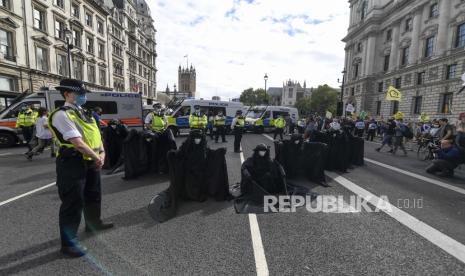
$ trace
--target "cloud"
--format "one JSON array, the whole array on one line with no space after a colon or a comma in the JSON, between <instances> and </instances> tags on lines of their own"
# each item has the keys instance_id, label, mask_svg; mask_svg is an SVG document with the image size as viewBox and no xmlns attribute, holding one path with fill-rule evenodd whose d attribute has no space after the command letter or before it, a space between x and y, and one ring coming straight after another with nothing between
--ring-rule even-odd
<instances>
[{"instance_id":1,"label":"cloud","mask_svg":"<svg viewBox=\"0 0 465 276\"><path fill-rule=\"evenodd\" d=\"M349 4L343 0L254 0L216 0L179 1L154 0L148 2L151 7L157 30L157 72L158 91L163 91L168 83L172 87L177 81L177 69L180 64L185 66L187 60L183 58L185 54L189 54L189 62L197 68L197 90L200 97L209 98L216 94L226 99L239 96L242 90L252 87L258 88L264 85L263 77L266 72L269 77L268 86L281 86L283 81L289 78L307 82L307 86L315 86L326 83L336 86L344 65L344 45L340 40L346 35L349 19Z\"/></svg>"}]
</instances>

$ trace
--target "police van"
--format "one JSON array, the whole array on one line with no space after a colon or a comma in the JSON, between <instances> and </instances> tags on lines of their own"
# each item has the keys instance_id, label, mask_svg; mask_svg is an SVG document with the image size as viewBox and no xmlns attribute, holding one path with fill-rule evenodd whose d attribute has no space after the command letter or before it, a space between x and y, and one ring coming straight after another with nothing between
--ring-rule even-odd
<instances>
[{"instance_id":1,"label":"police van","mask_svg":"<svg viewBox=\"0 0 465 276\"><path fill-rule=\"evenodd\" d=\"M118 119L130 127L142 128L142 100L141 95L134 93L112 92L93 92L87 94L87 101L83 108L90 110L97 106L103 109L101 118L103 122L108 122L114 119ZM22 106L31 106L36 110L40 107L46 107L50 112L58 107L62 106L65 102L59 91L54 91L48 90L27 95L23 94L17 97L7 108L0 112L0 147L6 147L11 146L23 140L20 130L16 129L16 119Z\"/></svg>"},{"instance_id":2,"label":"police van","mask_svg":"<svg viewBox=\"0 0 465 276\"><path fill-rule=\"evenodd\" d=\"M189 116L194 110L194 106L199 105L201 112L207 116L211 113L214 117L221 110L226 117L226 126L230 126L237 110L241 110L244 114L247 110L242 103L238 102L221 101L211 100L201 100L189 98L185 99L181 99L177 102L168 104L167 109L169 111L165 114L168 122L168 126L176 137L178 135L182 132L187 132L189 128Z\"/></svg>"},{"instance_id":3,"label":"police van","mask_svg":"<svg viewBox=\"0 0 465 276\"><path fill-rule=\"evenodd\" d=\"M248 131L252 131L256 133L261 133L270 131L274 130L274 120L278 118L281 114L285 119L288 115L294 124L299 120L298 110L294 107L276 106L253 106L255 107L250 107L246 114L245 122L245 126Z\"/></svg>"}]
</instances>

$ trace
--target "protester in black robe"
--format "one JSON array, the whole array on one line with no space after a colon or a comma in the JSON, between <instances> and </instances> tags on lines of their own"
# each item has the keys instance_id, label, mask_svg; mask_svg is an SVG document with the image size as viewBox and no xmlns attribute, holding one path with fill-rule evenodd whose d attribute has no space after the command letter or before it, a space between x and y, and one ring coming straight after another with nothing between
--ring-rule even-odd
<instances>
[{"instance_id":1,"label":"protester in black robe","mask_svg":"<svg viewBox=\"0 0 465 276\"><path fill-rule=\"evenodd\" d=\"M134 129L132 129L124 141L123 145L124 163L124 167L125 175L123 178L127 180L135 178L149 171L150 166L149 153L150 149L147 135Z\"/></svg>"},{"instance_id":2,"label":"protester in black robe","mask_svg":"<svg viewBox=\"0 0 465 276\"><path fill-rule=\"evenodd\" d=\"M103 129L104 145L106 153L105 158L105 162L106 168L111 169L120 164L123 152L123 143L127 136L129 131L126 125L122 123L118 120L113 120L108 123L108 125Z\"/></svg>"}]
</instances>

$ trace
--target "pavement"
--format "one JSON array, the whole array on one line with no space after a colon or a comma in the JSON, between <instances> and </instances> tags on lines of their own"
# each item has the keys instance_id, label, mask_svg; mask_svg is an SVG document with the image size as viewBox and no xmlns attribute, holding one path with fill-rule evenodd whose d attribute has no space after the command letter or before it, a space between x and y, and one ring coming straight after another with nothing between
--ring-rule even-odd
<instances>
[{"instance_id":1,"label":"pavement","mask_svg":"<svg viewBox=\"0 0 465 276\"><path fill-rule=\"evenodd\" d=\"M252 215L236 215L232 202L218 202L211 200L201 203L190 202L181 205L177 217L162 224L154 222L148 214L147 205L155 194L167 188L169 184L166 176L146 175L134 180L124 181L121 174L103 176L103 217L116 223L115 228L93 236L84 233L82 224L79 234L80 241L91 250L86 257L78 259L63 258L59 253L58 212L60 203L55 184L55 165L48 151L28 162L23 155L24 148L0 149L0 275L249 275L413 275L465 275L465 178L460 174L449 180L424 174L427 162L418 161L412 153L407 157L375 152L376 143L365 143L366 164L347 173L327 172L329 188L299 181L321 195L343 196L345 203L349 202L350 196L368 194L385 199L394 210L388 211L368 212L364 210L352 212L309 212L304 208L298 208L296 212ZM227 146L227 161L230 185L240 182L240 161L251 156L253 147L260 143L273 144L268 135L246 134L242 141L243 156L232 151L233 137L228 135L226 144L208 143L213 148ZM178 137L178 145L185 138Z\"/></svg>"}]
</instances>

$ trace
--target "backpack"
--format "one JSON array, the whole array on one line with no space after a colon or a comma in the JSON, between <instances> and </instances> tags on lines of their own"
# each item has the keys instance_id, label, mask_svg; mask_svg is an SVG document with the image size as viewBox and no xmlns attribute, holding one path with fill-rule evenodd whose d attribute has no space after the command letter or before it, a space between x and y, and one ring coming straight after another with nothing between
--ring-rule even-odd
<instances>
[{"instance_id":1,"label":"backpack","mask_svg":"<svg viewBox=\"0 0 465 276\"><path fill-rule=\"evenodd\" d=\"M404 125L400 127L402 128L401 129L402 135L408 139L412 139L414 135L413 134L413 133L409 127L405 125Z\"/></svg>"}]
</instances>

